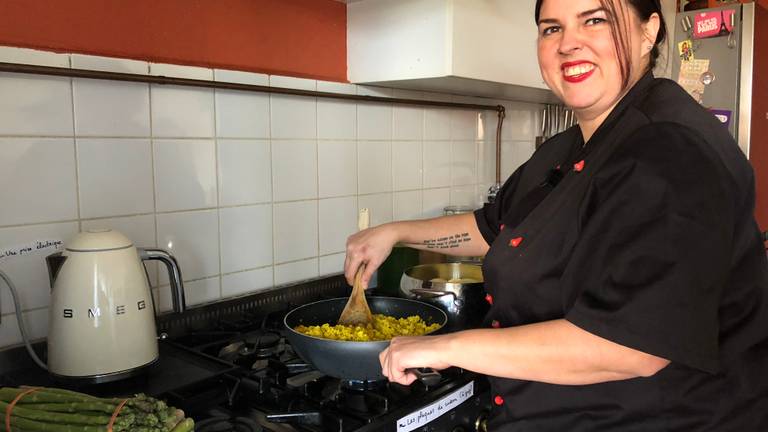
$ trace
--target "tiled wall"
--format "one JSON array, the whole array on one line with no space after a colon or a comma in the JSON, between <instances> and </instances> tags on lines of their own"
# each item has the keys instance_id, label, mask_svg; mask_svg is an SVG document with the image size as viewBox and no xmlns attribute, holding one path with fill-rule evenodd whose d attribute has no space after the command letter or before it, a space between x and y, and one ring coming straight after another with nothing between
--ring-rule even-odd
<instances>
[{"instance_id":1,"label":"tiled wall","mask_svg":"<svg viewBox=\"0 0 768 432\"><path fill-rule=\"evenodd\" d=\"M345 238L356 230L357 208L370 207L374 224L403 219L438 216L447 204L479 206L494 178L495 113L399 106L266 94L2 73L0 77L0 252L39 240L67 240L81 230L108 226L124 233L138 245L168 248L180 261L190 306L312 277L336 273L343 269ZM503 133L503 173L505 177L532 153L536 105L423 93L222 70L215 70L0 47L0 61L216 80L334 92L506 105L508 110ZM44 257L54 250L46 249L0 259L0 268L12 278L20 290L23 315L33 337L44 337L47 331L49 287ZM1 314L0 348L20 341L9 291L0 285ZM170 302L166 273L151 264L150 275L160 310L168 310Z\"/></svg>"}]
</instances>

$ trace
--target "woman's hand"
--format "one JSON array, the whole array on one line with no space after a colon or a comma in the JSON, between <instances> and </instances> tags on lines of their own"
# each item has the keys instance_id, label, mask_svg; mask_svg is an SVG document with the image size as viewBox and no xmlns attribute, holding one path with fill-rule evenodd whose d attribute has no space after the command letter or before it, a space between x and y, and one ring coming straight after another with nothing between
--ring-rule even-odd
<instances>
[{"instance_id":1,"label":"woman's hand","mask_svg":"<svg viewBox=\"0 0 768 432\"><path fill-rule=\"evenodd\" d=\"M366 268L362 276L362 284L367 289L372 275L375 271L391 253L393 246L397 243L398 239L395 228L393 224L385 224L358 232L352 235L347 239L346 252L346 257L344 267L344 272L348 283L353 286L355 275L360 265L365 264Z\"/></svg>"},{"instance_id":2,"label":"woman's hand","mask_svg":"<svg viewBox=\"0 0 768 432\"><path fill-rule=\"evenodd\" d=\"M444 354L447 349L450 335L441 335L439 336L429 336L397 337L392 339L388 348L381 352L379 356L383 375L393 382L405 385L409 385L417 379L416 375L406 369L426 367L440 370L452 366L443 360Z\"/></svg>"}]
</instances>

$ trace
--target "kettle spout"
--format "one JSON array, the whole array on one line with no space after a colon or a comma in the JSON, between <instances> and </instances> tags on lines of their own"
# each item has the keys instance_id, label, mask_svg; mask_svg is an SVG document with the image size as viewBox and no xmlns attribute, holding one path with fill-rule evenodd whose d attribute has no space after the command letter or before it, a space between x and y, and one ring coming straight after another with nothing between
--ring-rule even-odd
<instances>
[{"instance_id":1,"label":"kettle spout","mask_svg":"<svg viewBox=\"0 0 768 432\"><path fill-rule=\"evenodd\" d=\"M50 286L52 290L53 289L55 281L61 268L65 261L66 261L67 257L62 255L62 252L57 252L45 257L48 270Z\"/></svg>"}]
</instances>

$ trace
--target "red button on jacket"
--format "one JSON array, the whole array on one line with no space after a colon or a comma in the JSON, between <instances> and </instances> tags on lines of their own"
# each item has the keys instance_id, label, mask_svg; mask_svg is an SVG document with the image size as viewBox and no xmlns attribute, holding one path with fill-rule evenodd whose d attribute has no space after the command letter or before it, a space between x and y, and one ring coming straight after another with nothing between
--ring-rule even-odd
<instances>
[{"instance_id":1,"label":"red button on jacket","mask_svg":"<svg viewBox=\"0 0 768 432\"><path fill-rule=\"evenodd\" d=\"M522 237L517 237L510 240L509 245L512 247L517 247L522 243L523 239Z\"/></svg>"},{"instance_id":2,"label":"red button on jacket","mask_svg":"<svg viewBox=\"0 0 768 432\"><path fill-rule=\"evenodd\" d=\"M491 326L494 328L500 328L500 324L499 321L495 320L494 319L491 323Z\"/></svg>"},{"instance_id":3,"label":"red button on jacket","mask_svg":"<svg viewBox=\"0 0 768 432\"><path fill-rule=\"evenodd\" d=\"M492 305L493 303L493 297L489 294L488 293L485 297L485 299L488 303Z\"/></svg>"},{"instance_id":4,"label":"red button on jacket","mask_svg":"<svg viewBox=\"0 0 768 432\"><path fill-rule=\"evenodd\" d=\"M581 172L583 169L585 165L585 161L583 160L580 161L574 164L574 170L577 172Z\"/></svg>"},{"instance_id":5,"label":"red button on jacket","mask_svg":"<svg viewBox=\"0 0 768 432\"><path fill-rule=\"evenodd\" d=\"M500 395L496 395L494 399L494 403L499 406L503 405L504 401L503 399Z\"/></svg>"}]
</instances>

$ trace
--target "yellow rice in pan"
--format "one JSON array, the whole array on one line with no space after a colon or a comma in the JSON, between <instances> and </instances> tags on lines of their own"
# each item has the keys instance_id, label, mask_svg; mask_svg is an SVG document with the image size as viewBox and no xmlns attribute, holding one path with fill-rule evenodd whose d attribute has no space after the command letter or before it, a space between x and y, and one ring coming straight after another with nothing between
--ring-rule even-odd
<instances>
[{"instance_id":1,"label":"yellow rice in pan","mask_svg":"<svg viewBox=\"0 0 768 432\"><path fill-rule=\"evenodd\" d=\"M365 326L355 325L331 325L327 323L317 326L308 326L300 325L295 327L296 331L310 336L328 339L346 341L379 341L388 340L396 336L417 336L426 334L438 329L440 324L427 325L419 316L410 316L406 318L396 318L379 314L373 314L373 323Z\"/></svg>"}]
</instances>

